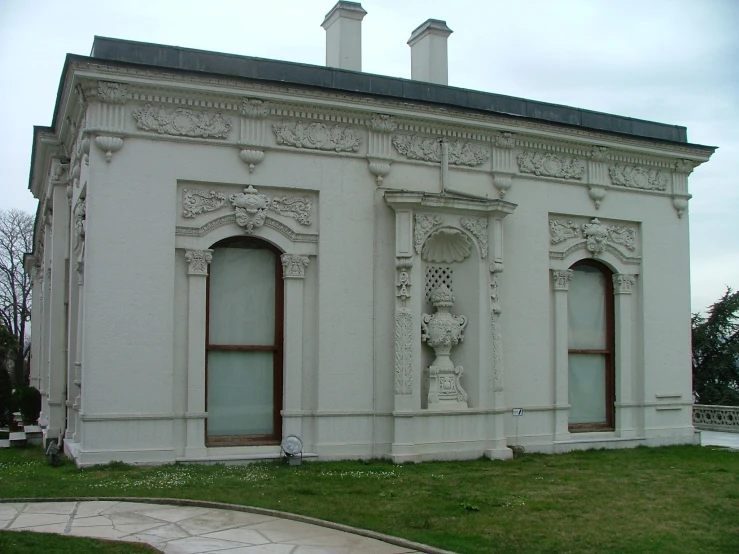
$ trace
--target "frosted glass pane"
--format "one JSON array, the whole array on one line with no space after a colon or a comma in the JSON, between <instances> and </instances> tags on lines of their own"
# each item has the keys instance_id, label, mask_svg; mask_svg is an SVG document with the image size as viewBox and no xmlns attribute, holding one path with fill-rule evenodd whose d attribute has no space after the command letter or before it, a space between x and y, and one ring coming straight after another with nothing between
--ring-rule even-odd
<instances>
[{"instance_id":1,"label":"frosted glass pane","mask_svg":"<svg viewBox=\"0 0 739 554\"><path fill-rule=\"evenodd\" d=\"M210 270L209 325L209 340L211 344L232 345L274 345L275 309L275 256L272 251L266 249L218 248L214 250Z\"/></svg>"},{"instance_id":2,"label":"frosted glass pane","mask_svg":"<svg viewBox=\"0 0 739 554\"><path fill-rule=\"evenodd\" d=\"M606 291L605 277L598 269L586 266L582 266L574 269L568 293L569 331L569 349L578 349L601 350L606 349L606 329L605 325L606 301L605 295Z\"/></svg>"},{"instance_id":3,"label":"frosted glass pane","mask_svg":"<svg viewBox=\"0 0 739 554\"><path fill-rule=\"evenodd\" d=\"M601 423L606 421L606 408L605 389L606 379L605 356L596 354L569 354L569 399L570 407L569 424L590 423Z\"/></svg>"},{"instance_id":4,"label":"frosted glass pane","mask_svg":"<svg viewBox=\"0 0 739 554\"><path fill-rule=\"evenodd\" d=\"M268 435L274 433L273 416L274 411L273 398L273 353L262 351L208 351L207 393L208 397L207 409L208 413L207 428L209 436L249 435Z\"/></svg>"}]
</instances>

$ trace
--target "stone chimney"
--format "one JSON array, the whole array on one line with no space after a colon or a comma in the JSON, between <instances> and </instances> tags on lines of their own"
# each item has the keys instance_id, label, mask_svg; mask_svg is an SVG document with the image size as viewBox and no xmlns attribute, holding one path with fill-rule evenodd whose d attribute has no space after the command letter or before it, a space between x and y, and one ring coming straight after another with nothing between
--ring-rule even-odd
<instances>
[{"instance_id":1,"label":"stone chimney","mask_svg":"<svg viewBox=\"0 0 739 554\"><path fill-rule=\"evenodd\" d=\"M447 38L453 32L447 26L445 21L429 19L414 30L408 42L411 49L411 79L423 81L444 85L448 85L448 69Z\"/></svg>"},{"instance_id":2,"label":"stone chimney","mask_svg":"<svg viewBox=\"0 0 739 554\"><path fill-rule=\"evenodd\" d=\"M326 66L357 71L361 71L361 23L363 18L367 13L358 2L352 2L340 0L329 12L321 26L326 30Z\"/></svg>"}]
</instances>

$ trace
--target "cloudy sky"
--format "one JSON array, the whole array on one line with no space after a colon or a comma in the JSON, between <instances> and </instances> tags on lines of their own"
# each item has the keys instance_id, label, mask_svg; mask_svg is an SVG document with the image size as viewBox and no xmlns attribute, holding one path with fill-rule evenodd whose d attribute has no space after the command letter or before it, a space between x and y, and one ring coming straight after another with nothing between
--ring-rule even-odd
<instances>
[{"instance_id":1,"label":"cloudy sky","mask_svg":"<svg viewBox=\"0 0 739 554\"><path fill-rule=\"evenodd\" d=\"M690 178L690 190L694 197L690 205L693 311L701 310L718 298L728 285L739 290L739 0L365 0L361 3L368 13L363 22L363 69L368 72L410 78L410 51L406 43L412 30L428 18L444 19L454 32L449 39L449 85L522 97L686 126L690 142L721 147L709 163L698 168ZM125 0L117 3L86 0L0 0L0 73L3 77L0 99L0 165L6 171L0 185L0 207L35 211L36 204L27 189L33 125L50 125L65 53L89 55L94 35L120 38L321 65L325 62L325 34L320 25L334 0L211 0L196 3L188 0Z\"/></svg>"}]
</instances>

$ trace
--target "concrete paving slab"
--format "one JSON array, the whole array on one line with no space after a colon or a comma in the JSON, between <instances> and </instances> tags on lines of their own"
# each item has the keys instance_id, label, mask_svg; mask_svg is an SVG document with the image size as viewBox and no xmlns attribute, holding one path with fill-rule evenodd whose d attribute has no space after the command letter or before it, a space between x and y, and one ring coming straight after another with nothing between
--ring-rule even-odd
<instances>
[{"instance_id":1,"label":"concrete paving slab","mask_svg":"<svg viewBox=\"0 0 739 554\"><path fill-rule=\"evenodd\" d=\"M5 528L119 540L143 542L167 553L178 554L202 554L217 553L240 554L404 554L421 552L362 535L308 522L290 519L297 516L277 517L278 513L264 514L207 507L171 505L116 501L71 501L56 502L0 503L0 529ZM441 552L429 547L422 547L428 552Z\"/></svg>"}]
</instances>

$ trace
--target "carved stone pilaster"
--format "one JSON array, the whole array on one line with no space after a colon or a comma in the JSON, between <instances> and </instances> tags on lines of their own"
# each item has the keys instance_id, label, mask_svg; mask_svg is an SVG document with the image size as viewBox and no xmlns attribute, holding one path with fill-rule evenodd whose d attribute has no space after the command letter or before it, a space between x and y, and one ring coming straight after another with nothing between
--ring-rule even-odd
<instances>
[{"instance_id":1,"label":"carved stone pilaster","mask_svg":"<svg viewBox=\"0 0 739 554\"><path fill-rule=\"evenodd\" d=\"M621 273L612 275L614 290L614 294L631 294L633 287L636 282L635 276L631 274L619 274Z\"/></svg>"},{"instance_id":2,"label":"carved stone pilaster","mask_svg":"<svg viewBox=\"0 0 739 554\"><path fill-rule=\"evenodd\" d=\"M489 265L490 275L490 290L491 310L490 314L491 330L491 374L488 388L495 392L499 392L503 390L503 375L504 367L502 337L500 325L500 320L501 310L500 306L499 285L498 279L500 274L503 270L503 265L499 263L493 263Z\"/></svg>"},{"instance_id":3,"label":"carved stone pilaster","mask_svg":"<svg viewBox=\"0 0 739 554\"><path fill-rule=\"evenodd\" d=\"M395 317L395 394L402 395L410 395L413 391L412 379L413 359L413 335L412 314L410 309L406 308L398 308Z\"/></svg>"},{"instance_id":4,"label":"carved stone pilaster","mask_svg":"<svg viewBox=\"0 0 739 554\"><path fill-rule=\"evenodd\" d=\"M208 266L212 260L212 250L187 250L185 254L186 261L189 262L188 275L196 275L207 276L208 272Z\"/></svg>"},{"instance_id":5,"label":"carved stone pilaster","mask_svg":"<svg viewBox=\"0 0 739 554\"><path fill-rule=\"evenodd\" d=\"M296 254L290 254L286 253L281 255L281 260L283 267L283 276L285 279L292 278L296 278L303 279L305 276L305 270L309 263L309 259L307 256Z\"/></svg>"},{"instance_id":6,"label":"carved stone pilaster","mask_svg":"<svg viewBox=\"0 0 739 554\"><path fill-rule=\"evenodd\" d=\"M551 270L553 289L556 291L569 291L569 285L572 279L573 275L573 271L568 269L566 270Z\"/></svg>"}]
</instances>

